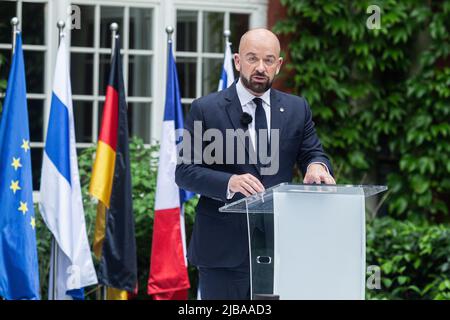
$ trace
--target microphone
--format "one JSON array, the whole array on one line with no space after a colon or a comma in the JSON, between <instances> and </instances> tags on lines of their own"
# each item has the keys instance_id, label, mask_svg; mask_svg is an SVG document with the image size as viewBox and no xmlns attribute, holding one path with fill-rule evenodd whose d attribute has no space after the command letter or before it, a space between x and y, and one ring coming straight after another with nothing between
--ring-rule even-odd
<instances>
[{"instance_id":1,"label":"microphone","mask_svg":"<svg viewBox=\"0 0 450 320\"><path fill-rule=\"evenodd\" d=\"M245 127L249 127L248 126L253 120L252 116L248 113L247 112L243 112L243 114L241 116L240 120L241 124L245 126Z\"/></svg>"}]
</instances>

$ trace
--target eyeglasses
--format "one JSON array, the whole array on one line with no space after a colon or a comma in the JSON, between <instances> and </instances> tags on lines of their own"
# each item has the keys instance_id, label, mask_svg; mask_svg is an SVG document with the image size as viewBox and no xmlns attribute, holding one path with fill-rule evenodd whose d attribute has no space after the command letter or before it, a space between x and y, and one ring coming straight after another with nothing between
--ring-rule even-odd
<instances>
[{"instance_id":1,"label":"eyeglasses","mask_svg":"<svg viewBox=\"0 0 450 320\"><path fill-rule=\"evenodd\" d=\"M269 57L267 58L262 58L263 62L265 66L269 67L273 66L276 62L276 59L273 57ZM260 62L261 59L259 59L255 56L247 56L245 59L246 62L253 65Z\"/></svg>"}]
</instances>

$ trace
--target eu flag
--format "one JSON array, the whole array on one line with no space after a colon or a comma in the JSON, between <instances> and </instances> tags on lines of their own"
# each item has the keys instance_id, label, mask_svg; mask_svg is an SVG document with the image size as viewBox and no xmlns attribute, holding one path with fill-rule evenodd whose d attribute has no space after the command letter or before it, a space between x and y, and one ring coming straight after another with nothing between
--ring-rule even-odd
<instances>
[{"instance_id":1,"label":"eu flag","mask_svg":"<svg viewBox=\"0 0 450 320\"><path fill-rule=\"evenodd\" d=\"M9 76L7 90L0 122L0 296L6 299L39 299L39 285L38 262L35 231L36 226L32 194L32 178L27 107L25 74L21 35L17 33L17 39L15 51Z\"/></svg>"}]
</instances>

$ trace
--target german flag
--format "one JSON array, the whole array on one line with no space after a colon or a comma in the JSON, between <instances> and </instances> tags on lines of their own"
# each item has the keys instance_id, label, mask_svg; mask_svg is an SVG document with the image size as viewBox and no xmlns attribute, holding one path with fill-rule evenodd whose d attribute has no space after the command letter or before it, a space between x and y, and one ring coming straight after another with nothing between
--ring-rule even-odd
<instances>
[{"instance_id":1,"label":"german flag","mask_svg":"<svg viewBox=\"0 0 450 320\"><path fill-rule=\"evenodd\" d=\"M137 284L137 266L135 232L132 202L132 190L129 155L127 109L123 79L119 36L115 40L115 49L113 55L103 112L101 128L89 190L90 194L99 200L98 204L94 242L94 252L100 263L98 274L99 283L108 287L107 299L127 299L127 292L135 292Z\"/></svg>"}]
</instances>

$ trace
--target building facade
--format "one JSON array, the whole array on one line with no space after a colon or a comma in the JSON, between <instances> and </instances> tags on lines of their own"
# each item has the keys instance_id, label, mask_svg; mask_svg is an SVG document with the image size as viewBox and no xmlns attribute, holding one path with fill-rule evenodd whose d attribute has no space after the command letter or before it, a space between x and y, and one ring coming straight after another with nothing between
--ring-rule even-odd
<instances>
[{"instance_id":1,"label":"building facade","mask_svg":"<svg viewBox=\"0 0 450 320\"><path fill-rule=\"evenodd\" d=\"M183 107L187 111L191 102L196 98L216 90L222 67L224 44L223 30L230 29L232 48L236 52L240 36L249 28L267 26L269 0L228 0L223 2L212 0L81 0L77 1L61 0L0 0L0 54L3 58L0 65L0 80L7 78L11 53L11 17L18 16L24 45L30 126L34 188L38 191L42 157L49 111L55 61L58 43L57 21L66 20L66 33L70 43L70 62L77 145L78 151L96 144L101 118L111 52L111 35L109 27L112 22L118 22L121 38L125 86L127 95L130 135L139 136L148 146L160 140L165 94L167 43L166 26L170 25L175 27L173 39L181 90Z\"/></svg>"}]
</instances>

